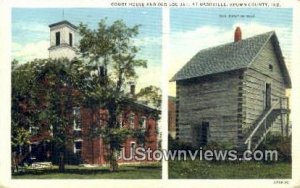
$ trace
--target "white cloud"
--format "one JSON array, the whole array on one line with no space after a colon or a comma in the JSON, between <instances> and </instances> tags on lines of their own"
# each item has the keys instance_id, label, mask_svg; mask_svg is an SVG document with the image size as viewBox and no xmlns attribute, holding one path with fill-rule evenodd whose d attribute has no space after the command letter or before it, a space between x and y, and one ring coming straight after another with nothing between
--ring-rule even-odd
<instances>
[{"instance_id":1,"label":"white cloud","mask_svg":"<svg viewBox=\"0 0 300 188\"><path fill-rule=\"evenodd\" d=\"M12 50L13 54L21 50L22 49L22 45L18 43L13 42L12 45Z\"/></svg>"},{"instance_id":2,"label":"white cloud","mask_svg":"<svg viewBox=\"0 0 300 188\"><path fill-rule=\"evenodd\" d=\"M150 85L154 85L161 88L162 78L162 68L161 66L149 65L148 64L148 68L144 69L141 68L137 70L139 77L137 81L137 91L142 88Z\"/></svg>"},{"instance_id":3,"label":"white cloud","mask_svg":"<svg viewBox=\"0 0 300 188\"><path fill-rule=\"evenodd\" d=\"M242 37L247 38L259 34L270 31L275 31L278 37L283 53L286 58L287 63L289 66L291 51L291 29L284 27L272 27L264 25L254 22L246 24L244 23L238 23L234 24L232 28L226 29L220 27L214 26L204 26L200 27L195 30L183 32L177 32L171 33L170 38L171 43L170 46L170 60L168 76L170 80L174 74L193 57L196 53L202 49L219 45L227 43L232 42L234 37L234 31L237 26L240 26L242 31ZM170 82L169 90L171 95L175 95L175 84Z\"/></svg>"},{"instance_id":4,"label":"white cloud","mask_svg":"<svg viewBox=\"0 0 300 188\"><path fill-rule=\"evenodd\" d=\"M145 69L141 68L137 70L139 77L137 81L137 90L150 85L154 85L160 87L161 87L162 79L161 80L162 74L161 54L157 54L157 53L161 53L161 48L162 44L161 37L142 37L144 38L139 38L134 40L134 44L139 47L141 48L141 50L138 55L138 59L139 58L146 60L147 60L147 68Z\"/></svg>"},{"instance_id":5,"label":"white cloud","mask_svg":"<svg viewBox=\"0 0 300 188\"><path fill-rule=\"evenodd\" d=\"M13 58L14 58L24 63L25 62L33 60L37 58L48 58L49 55L48 50L49 45L50 45L48 41L41 41L34 43L30 43L23 45L21 45L17 43L13 43L12 46L13 50L12 48Z\"/></svg>"},{"instance_id":6,"label":"white cloud","mask_svg":"<svg viewBox=\"0 0 300 188\"><path fill-rule=\"evenodd\" d=\"M14 22L14 27L15 27L19 30L23 30L27 32L30 31L36 33L40 32L44 33L48 33L49 31L48 25L43 24L39 23L31 22L16 22L15 24Z\"/></svg>"},{"instance_id":7,"label":"white cloud","mask_svg":"<svg viewBox=\"0 0 300 188\"><path fill-rule=\"evenodd\" d=\"M149 47L149 45L152 46L152 45L157 46L161 46L161 38L159 37L145 37L141 38L138 38L134 40L134 44L137 46L142 47L147 47L145 46Z\"/></svg>"},{"instance_id":8,"label":"white cloud","mask_svg":"<svg viewBox=\"0 0 300 188\"><path fill-rule=\"evenodd\" d=\"M148 61L148 67L145 69L140 67L137 71L139 77L137 81L137 89L139 89L150 85L154 85L160 87L161 82L161 66L159 66L159 59L156 57L161 55L159 54L149 54L142 54L140 58L144 59ZM48 58L49 54L48 49L49 45L49 41L40 41L36 43L29 43L25 45L22 45L18 43L12 43L12 48L13 58L18 59L21 63L25 63L32 60L40 58ZM152 38L148 37L139 40L136 45L141 46L146 46L148 45L155 46L159 44L160 38Z\"/></svg>"}]
</instances>

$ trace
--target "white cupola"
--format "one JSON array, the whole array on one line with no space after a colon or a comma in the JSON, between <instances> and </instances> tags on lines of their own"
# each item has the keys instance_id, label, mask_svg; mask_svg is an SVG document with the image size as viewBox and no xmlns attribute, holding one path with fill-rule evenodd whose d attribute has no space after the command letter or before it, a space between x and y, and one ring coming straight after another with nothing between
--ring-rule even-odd
<instances>
[{"instance_id":1,"label":"white cupola","mask_svg":"<svg viewBox=\"0 0 300 188\"><path fill-rule=\"evenodd\" d=\"M65 20L60 22L59 22L49 25L50 31L50 46L48 50L49 50L49 57L54 59L61 58L65 57L71 60L76 56L75 42L75 38L77 30L77 27L69 22Z\"/></svg>"}]
</instances>

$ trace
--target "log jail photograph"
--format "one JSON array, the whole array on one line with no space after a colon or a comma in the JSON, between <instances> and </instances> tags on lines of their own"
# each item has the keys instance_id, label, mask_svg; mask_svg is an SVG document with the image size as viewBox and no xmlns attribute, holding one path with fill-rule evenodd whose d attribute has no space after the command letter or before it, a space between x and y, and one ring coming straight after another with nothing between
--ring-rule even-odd
<instances>
[{"instance_id":1,"label":"log jail photograph","mask_svg":"<svg viewBox=\"0 0 300 188\"><path fill-rule=\"evenodd\" d=\"M201 161L197 160L177 161L169 161L169 178L286 178L291 177L291 146L292 124L290 120L290 92L292 85L289 70L291 63L292 9L287 9L171 9L171 32L170 43L172 56L170 65L169 105L174 109L169 109L169 113L173 118L169 118L169 149L174 150L178 149L191 150L202 148L206 150L227 150L232 149L236 150L239 157L245 150L250 152L269 150L277 150L279 159L275 162L252 161L246 161L241 158L236 162L231 163L227 161ZM269 172L271 167L274 173Z\"/></svg>"}]
</instances>

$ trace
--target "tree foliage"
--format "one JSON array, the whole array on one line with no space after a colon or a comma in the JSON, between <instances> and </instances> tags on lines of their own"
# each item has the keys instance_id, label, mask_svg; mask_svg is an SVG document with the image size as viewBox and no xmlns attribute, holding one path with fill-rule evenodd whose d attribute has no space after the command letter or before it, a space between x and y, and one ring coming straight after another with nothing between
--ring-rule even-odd
<instances>
[{"instance_id":1,"label":"tree foliage","mask_svg":"<svg viewBox=\"0 0 300 188\"><path fill-rule=\"evenodd\" d=\"M158 87L151 85L144 88L142 88L136 96L137 98L138 99L145 102L148 105L150 105L154 107L159 109L161 106L161 97L162 99L161 89Z\"/></svg>"},{"instance_id":2,"label":"tree foliage","mask_svg":"<svg viewBox=\"0 0 300 188\"><path fill-rule=\"evenodd\" d=\"M126 84L128 82L137 79L136 68L141 67L147 68L146 60L138 59L137 55L139 48L134 44L133 39L138 35L139 25L129 27L121 20L117 20L110 25L106 23L106 20L101 20L96 30L89 29L87 25L80 24L79 31L81 38L79 46L79 50L83 58L89 59L89 66L93 68L96 73L91 80L90 87L85 94L86 104L100 106L108 110L109 116L107 127L99 136L101 135L109 150L107 159L109 159L112 171L118 170L118 166L117 162L116 153L120 150L120 146L126 138L133 135L132 131L119 128L120 123L118 118L122 111L122 104L127 99L125 94ZM110 70L104 76L101 72L101 68L106 70Z\"/></svg>"},{"instance_id":3,"label":"tree foliage","mask_svg":"<svg viewBox=\"0 0 300 188\"><path fill-rule=\"evenodd\" d=\"M71 124L71 114L74 106L77 106L81 103L82 99L77 93L86 87L84 80L87 74L84 70L84 64L79 60L70 61L67 59L41 59L19 65L14 61L12 63L12 142L13 150L29 142L31 134L28 130L32 127L36 127L44 133L48 132L49 138L54 145L53 156L59 156L59 152L64 157L66 144L72 139L72 135L67 134ZM64 163L63 159L58 159L61 165L59 169L64 170Z\"/></svg>"}]
</instances>

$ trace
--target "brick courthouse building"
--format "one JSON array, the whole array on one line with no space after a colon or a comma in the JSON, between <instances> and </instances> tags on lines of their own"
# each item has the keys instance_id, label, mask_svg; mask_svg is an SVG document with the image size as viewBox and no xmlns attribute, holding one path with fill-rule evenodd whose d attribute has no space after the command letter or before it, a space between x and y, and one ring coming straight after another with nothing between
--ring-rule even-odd
<instances>
[{"instance_id":1,"label":"brick courthouse building","mask_svg":"<svg viewBox=\"0 0 300 188\"><path fill-rule=\"evenodd\" d=\"M70 164L78 164L82 163L89 164L95 164L102 165L107 163L105 158L106 154L106 147L101 136L93 139L89 136L92 126L95 123L101 126L106 126L108 118L108 111L105 109L99 109L95 111L89 108L78 106L73 108L71 130L67 131L71 134L75 136L67 143L66 162ZM157 137L158 133L157 126L157 118L158 110L143 103L138 101L136 102L128 101L123 103L123 110L119 118L120 123L120 128L135 129L142 129L144 132L144 142L139 144L135 138L128 138L123 145L123 150L127 158L130 154L138 146L153 150L157 149L158 145ZM75 42L76 44L77 27L66 20L50 25L50 38L49 57L54 59L64 57L72 60L76 55ZM30 127L31 136L30 141L30 145L26 148L24 148L23 155L21 162L33 162L50 161L52 156L51 149L51 132L40 130L36 127ZM132 98L135 94L135 85L129 84L129 93ZM127 162L134 162L134 160L126 161ZM126 162L120 160L119 162Z\"/></svg>"}]
</instances>

